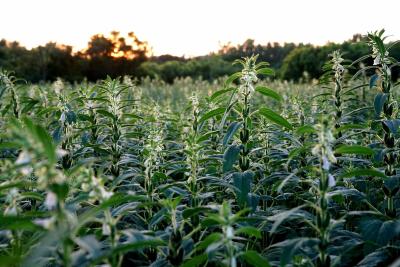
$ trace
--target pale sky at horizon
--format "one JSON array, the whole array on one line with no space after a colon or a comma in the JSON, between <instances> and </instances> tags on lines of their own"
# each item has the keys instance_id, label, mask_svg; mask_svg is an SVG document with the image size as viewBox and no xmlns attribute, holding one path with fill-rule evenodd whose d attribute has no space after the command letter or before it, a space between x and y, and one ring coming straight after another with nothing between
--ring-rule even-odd
<instances>
[{"instance_id":1,"label":"pale sky at horizon","mask_svg":"<svg viewBox=\"0 0 400 267\"><path fill-rule=\"evenodd\" d=\"M124 34L133 30L140 40L148 41L155 55L166 54L191 56L204 55L217 50L223 44L230 42L234 44L242 43L249 38L254 39L256 43L279 42L311 43L320 45L330 41L340 42L351 38L354 33L365 33L383 28L394 39L400 39L400 24L396 20L396 12L400 12L400 0L373 1L369 0L274 0L204 0L200 1L186 0L112 0L3 0L1 4L0 29L0 39L14 40L29 48L44 44L50 41L73 46L78 49L85 47L91 36L98 33L108 34L114 29Z\"/></svg>"}]
</instances>

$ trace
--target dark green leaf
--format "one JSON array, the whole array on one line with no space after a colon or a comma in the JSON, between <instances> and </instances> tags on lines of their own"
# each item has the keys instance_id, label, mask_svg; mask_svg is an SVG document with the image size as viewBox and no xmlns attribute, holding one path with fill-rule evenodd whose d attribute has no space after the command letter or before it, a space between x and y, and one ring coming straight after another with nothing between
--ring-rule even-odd
<instances>
[{"instance_id":1,"label":"dark green leaf","mask_svg":"<svg viewBox=\"0 0 400 267\"><path fill-rule=\"evenodd\" d=\"M374 150L368 147L366 147L358 145L342 145L335 150L336 153L345 154L367 155L372 155L374 154Z\"/></svg>"},{"instance_id":2,"label":"dark green leaf","mask_svg":"<svg viewBox=\"0 0 400 267\"><path fill-rule=\"evenodd\" d=\"M240 149L240 147L236 145L230 145L225 151L223 158L223 171L226 172L231 170L233 166L233 165L237 160L239 155Z\"/></svg>"},{"instance_id":3,"label":"dark green leaf","mask_svg":"<svg viewBox=\"0 0 400 267\"><path fill-rule=\"evenodd\" d=\"M380 115L382 111L384 104L385 103L387 99L387 95L383 93L379 93L375 96L374 103L375 113L378 115Z\"/></svg>"},{"instance_id":4,"label":"dark green leaf","mask_svg":"<svg viewBox=\"0 0 400 267\"><path fill-rule=\"evenodd\" d=\"M218 115L224 114L225 110L225 108L223 107L219 107L221 108L217 108L206 113L199 119L199 123L200 123L209 119Z\"/></svg>"},{"instance_id":5,"label":"dark green leaf","mask_svg":"<svg viewBox=\"0 0 400 267\"><path fill-rule=\"evenodd\" d=\"M273 76L275 73L273 69L269 68L262 68L257 70L257 74L260 74L268 76Z\"/></svg>"},{"instance_id":6,"label":"dark green leaf","mask_svg":"<svg viewBox=\"0 0 400 267\"><path fill-rule=\"evenodd\" d=\"M257 86L255 90L260 93L264 95L272 98L278 101L281 101L283 99L281 95L269 88L261 86Z\"/></svg>"},{"instance_id":7,"label":"dark green leaf","mask_svg":"<svg viewBox=\"0 0 400 267\"><path fill-rule=\"evenodd\" d=\"M240 127L243 124L240 122L234 122L230 124L224 137L223 141L223 145L226 146L237 131Z\"/></svg>"},{"instance_id":8,"label":"dark green leaf","mask_svg":"<svg viewBox=\"0 0 400 267\"><path fill-rule=\"evenodd\" d=\"M260 108L258 112L266 118L275 123L288 129L292 129L292 125L284 118L278 114L271 110L267 108Z\"/></svg>"},{"instance_id":9,"label":"dark green leaf","mask_svg":"<svg viewBox=\"0 0 400 267\"><path fill-rule=\"evenodd\" d=\"M246 262L252 266L257 267L269 267L270 265L268 261L257 252L252 250L248 250L242 254L242 256Z\"/></svg>"}]
</instances>

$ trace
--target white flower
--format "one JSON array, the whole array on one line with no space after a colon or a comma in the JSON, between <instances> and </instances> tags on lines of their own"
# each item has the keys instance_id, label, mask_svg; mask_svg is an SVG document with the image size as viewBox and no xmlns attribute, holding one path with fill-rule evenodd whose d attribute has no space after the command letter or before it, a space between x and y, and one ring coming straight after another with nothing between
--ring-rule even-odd
<instances>
[{"instance_id":1,"label":"white flower","mask_svg":"<svg viewBox=\"0 0 400 267\"><path fill-rule=\"evenodd\" d=\"M12 205L12 206L7 207L4 212L4 215L13 216L17 215L17 210L16 206Z\"/></svg>"},{"instance_id":2,"label":"white flower","mask_svg":"<svg viewBox=\"0 0 400 267\"><path fill-rule=\"evenodd\" d=\"M56 94L60 94L63 88L64 88L64 84L62 80L59 78L53 83L53 87Z\"/></svg>"},{"instance_id":3,"label":"white flower","mask_svg":"<svg viewBox=\"0 0 400 267\"><path fill-rule=\"evenodd\" d=\"M192 103L192 107L194 112L198 113L199 111L199 101L198 97L196 93L193 93L191 97L190 98L190 99Z\"/></svg>"},{"instance_id":4,"label":"white flower","mask_svg":"<svg viewBox=\"0 0 400 267\"><path fill-rule=\"evenodd\" d=\"M336 183L334 176L331 174L329 174L328 177L328 185L329 187L333 187L337 184Z\"/></svg>"},{"instance_id":5,"label":"white flower","mask_svg":"<svg viewBox=\"0 0 400 267\"><path fill-rule=\"evenodd\" d=\"M226 236L228 239L232 239L234 236L234 231L232 226L228 226L226 230Z\"/></svg>"},{"instance_id":6,"label":"white flower","mask_svg":"<svg viewBox=\"0 0 400 267\"><path fill-rule=\"evenodd\" d=\"M50 227L54 224L55 220L55 217L49 217L51 218L39 219L35 219L33 222L33 223L42 227L46 229L50 229Z\"/></svg>"},{"instance_id":7,"label":"white flower","mask_svg":"<svg viewBox=\"0 0 400 267\"><path fill-rule=\"evenodd\" d=\"M22 151L19 155L16 161L15 160L15 164L20 165L22 165L27 164L31 162L32 158L29 152L25 151Z\"/></svg>"},{"instance_id":8,"label":"white flower","mask_svg":"<svg viewBox=\"0 0 400 267\"><path fill-rule=\"evenodd\" d=\"M113 194L113 192L106 191L104 187L102 187L104 186L100 187L101 198L104 200L106 200L110 198Z\"/></svg>"},{"instance_id":9,"label":"white flower","mask_svg":"<svg viewBox=\"0 0 400 267\"><path fill-rule=\"evenodd\" d=\"M58 159L60 159L67 155L68 153L69 152L63 149L57 149L56 151L56 155Z\"/></svg>"},{"instance_id":10,"label":"white flower","mask_svg":"<svg viewBox=\"0 0 400 267\"><path fill-rule=\"evenodd\" d=\"M329 170L330 166L330 163L325 155L322 157L322 161L323 163L322 168L325 170Z\"/></svg>"},{"instance_id":11,"label":"white flower","mask_svg":"<svg viewBox=\"0 0 400 267\"><path fill-rule=\"evenodd\" d=\"M66 115L65 112L62 112L62 113L59 120L61 123L64 123L66 119Z\"/></svg>"},{"instance_id":12,"label":"white flower","mask_svg":"<svg viewBox=\"0 0 400 267\"><path fill-rule=\"evenodd\" d=\"M26 151L22 151L15 162L16 165L24 165L28 164L32 161L32 157L30 153ZM26 176L31 174L33 170L34 169L30 166L25 166L20 169L20 171L21 173Z\"/></svg>"},{"instance_id":13,"label":"white flower","mask_svg":"<svg viewBox=\"0 0 400 267\"><path fill-rule=\"evenodd\" d=\"M86 104L87 108L89 109L93 109L94 108L94 104L93 101L89 100Z\"/></svg>"},{"instance_id":14,"label":"white flower","mask_svg":"<svg viewBox=\"0 0 400 267\"><path fill-rule=\"evenodd\" d=\"M12 188L7 195L6 199L7 199L8 202L11 202L19 196L19 192L17 188Z\"/></svg>"},{"instance_id":15,"label":"white flower","mask_svg":"<svg viewBox=\"0 0 400 267\"><path fill-rule=\"evenodd\" d=\"M51 191L50 190L47 194L44 205L49 209L47 210L51 210L55 208L57 203L57 198L56 194Z\"/></svg>"},{"instance_id":16,"label":"white flower","mask_svg":"<svg viewBox=\"0 0 400 267\"><path fill-rule=\"evenodd\" d=\"M105 223L103 223L102 228L102 234L106 236L110 235L111 233L111 229L109 225Z\"/></svg>"},{"instance_id":17,"label":"white flower","mask_svg":"<svg viewBox=\"0 0 400 267\"><path fill-rule=\"evenodd\" d=\"M381 58L379 54L375 57L373 64L374 65L379 65L381 62Z\"/></svg>"}]
</instances>

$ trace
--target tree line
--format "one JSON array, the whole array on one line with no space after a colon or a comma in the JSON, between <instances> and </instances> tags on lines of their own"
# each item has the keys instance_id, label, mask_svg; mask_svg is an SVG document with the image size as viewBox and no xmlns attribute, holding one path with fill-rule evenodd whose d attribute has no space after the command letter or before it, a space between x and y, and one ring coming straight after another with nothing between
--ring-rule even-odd
<instances>
[{"instance_id":1,"label":"tree line","mask_svg":"<svg viewBox=\"0 0 400 267\"><path fill-rule=\"evenodd\" d=\"M229 74L238 70L231 62L237 58L259 54L260 60L269 62L277 73L275 77L286 80L303 81L308 79L319 78L322 74L323 64L327 61L329 54L338 49L342 50L346 59L353 61L363 55L368 54L370 47L363 41L364 37L358 33L350 39L342 43L328 43L322 46L315 46L311 44L277 43L257 44L250 39L239 45L226 44L217 51L204 56L190 58L178 57L170 55L152 56L149 44L141 40L132 32L125 36L114 30L107 36L100 34L93 35L90 39L86 48L78 52L74 52L72 46L58 44L51 42L44 45L29 49L14 41L0 40L0 68L13 71L15 75L30 82L51 81L60 78L71 82L86 79L90 81L95 81L109 76L113 78L125 75L130 75L134 77L157 77L167 82L171 82L178 77L189 77L210 80ZM400 46L394 46L391 51L393 57L400 58ZM398 78L398 72L394 69L394 77Z\"/></svg>"}]
</instances>

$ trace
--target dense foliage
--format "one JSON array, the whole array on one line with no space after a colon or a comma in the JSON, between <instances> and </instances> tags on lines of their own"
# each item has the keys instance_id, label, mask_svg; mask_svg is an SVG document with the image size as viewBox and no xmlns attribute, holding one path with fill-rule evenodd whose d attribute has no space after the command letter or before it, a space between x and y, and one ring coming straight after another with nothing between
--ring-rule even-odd
<instances>
[{"instance_id":1,"label":"dense foliage","mask_svg":"<svg viewBox=\"0 0 400 267\"><path fill-rule=\"evenodd\" d=\"M393 72L399 64L390 52L395 43L385 44L384 31L367 34L366 41L371 51L357 60L346 60L344 54L337 50L328 55L319 83L301 84L271 80L275 73L269 65L254 55L235 61L235 68L241 69L224 80L218 79L211 82L187 78L168 83L158 79L143 79L138 83L128 76L91 83L70 84L59 79L52 84L27 85L6 71L0 73L0 266L330 266L400 266L399 133L398 83L393 81Z\"/></svg>"}]
</instances>

